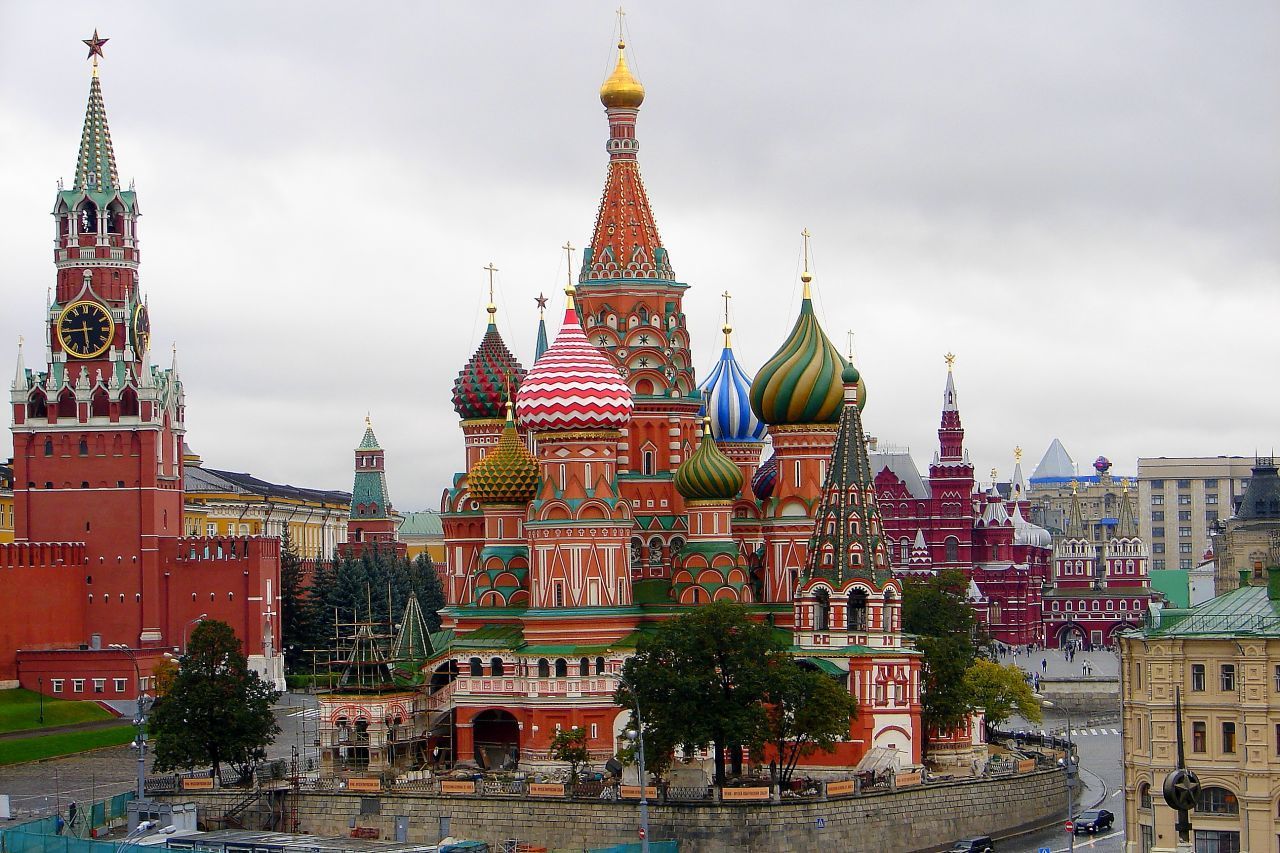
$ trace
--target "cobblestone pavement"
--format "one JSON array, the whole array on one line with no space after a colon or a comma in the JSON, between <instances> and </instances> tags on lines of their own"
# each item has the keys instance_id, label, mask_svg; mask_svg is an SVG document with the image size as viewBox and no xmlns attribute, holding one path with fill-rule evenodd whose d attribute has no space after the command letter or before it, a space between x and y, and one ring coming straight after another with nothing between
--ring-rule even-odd
<instances>
[{"instance_id":1,"label":"cobblestone pavement","mask_svg":"<svg viewBox=\"0 0 1280 853\"><path fill-rule=\"evenodd\" d=\"M137 753L128 746L107 748L38 762L0 767L0 794L10 794L12 808L16 815L43 813L65 808L70 799L85 802L133 789L136 785ZM268 752L270 758L290 758L295 745L304 759L316 750L308 746L314 737L315 725L313 697L285 693L275 711L282 730Z\"/></svg>"},{"instance_id":2,"label":"cobblestone pavement","mask_svg":"<svg viewBox=\"0 0 1280 853\"><path fill-rule=\"evenodd\" d=\"M1118 658L1114 652L1103 650L1087 652L1080 651L1075 653L1073 661L1068 662L1061 650L1051 649L1044 649L1033 652L1016 655L1003 655L997 659L1002 664L1013 663L1028 672L1036 671L1046 675L1041 662L1047 663L1047 675L1054 678L1082 676L1084 664L1087 660L1092 668L1091 675L1097 677L1116 677L1119 671Z\"/></svg>"}]
</instances>

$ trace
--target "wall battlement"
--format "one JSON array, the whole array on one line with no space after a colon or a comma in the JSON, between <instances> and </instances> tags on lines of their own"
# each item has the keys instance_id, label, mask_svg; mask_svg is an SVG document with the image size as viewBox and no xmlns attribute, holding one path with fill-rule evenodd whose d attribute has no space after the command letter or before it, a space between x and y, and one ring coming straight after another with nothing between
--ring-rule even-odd
<instances>
[{"instance_id":1,"label":"wall battlement","mask_svg":"<svg viewBox=\"0 0 1280 853\"><path fill-rule=\"evenodd\" d=\"M0 544L0 569L25 568L57 568L74 565L84 565L88 563L85 544L65 542L19 542Z\"/></svg>"}]
</instances>

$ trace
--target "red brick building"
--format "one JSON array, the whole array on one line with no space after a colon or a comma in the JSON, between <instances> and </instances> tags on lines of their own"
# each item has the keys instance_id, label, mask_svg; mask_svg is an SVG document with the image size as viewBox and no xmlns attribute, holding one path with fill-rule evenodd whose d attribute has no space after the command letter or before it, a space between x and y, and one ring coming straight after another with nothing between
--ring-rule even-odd
<instances>
[{"instance_id":1,"label":"red brick building","mask_svg":"<svg viewBox=\"0 0 1280 853\"><path fill-rule=\"evenodd\" d=\"M139 286L138 197L119 181L97 67L101 41L92 40L93 76L72 187L59 189L54 205L56 286L47 313L42 365L27 369L21 345L11 390L14 487L15 543L0 546L0 680L73 698L125 699L135 695L134 659L144 680L163 651L181 650L187 626L204 617L228 621L243 641L252 666L274 683L283 680L279 647L279 543L271 538L196 538L183 536L184 393L175 354L167 370L152 364L149 308Z\"/></svg>"}]
</instances>

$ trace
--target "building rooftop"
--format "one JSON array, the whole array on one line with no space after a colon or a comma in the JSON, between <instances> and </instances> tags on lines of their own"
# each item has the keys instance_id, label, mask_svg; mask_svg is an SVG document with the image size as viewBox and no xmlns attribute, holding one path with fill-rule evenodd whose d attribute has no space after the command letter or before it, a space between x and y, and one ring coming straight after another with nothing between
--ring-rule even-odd
<instances>
[{"instance_id":1,"label":"building rooftop","mask_svg":"<svg viewBox=\"0 0 1280 853\"><path fill-rule=\"evenodd\" d=\"M270 483L249 474L217 470L204 467L186 466L184 470L184 490L189 495L212 494L226 494L249 495L271 498L339 505L345 508L349 506L352 497L349 493L335 490L322 490Z\"/></svg>"},{"instance_id":2,"label":"building rooftop","mask_svg":"<svg viewBox=\"0 0 1280 853\"><path fill-rule=\"evenodd\" d=\"M443 537L442 521L439 512L428 510L405 513L398 529L398 536L402 539L407 536Z\"/></svg>"},{"instance_id":3,"label":"building rooftop","mask_svg":"<svg viewBox=\"0 0 1280 853\"><path fill-rule=\"evenodd\" d=\"M1242 635L1280 638L1280 601L1270 597L1268 586L1244 586L1188 609L1165 609L1142 631L1146 637L1182 637L1205 636L1233 637ZM1271 568L1273 585L1280 568Z\"/></svg>"}]
</instances>

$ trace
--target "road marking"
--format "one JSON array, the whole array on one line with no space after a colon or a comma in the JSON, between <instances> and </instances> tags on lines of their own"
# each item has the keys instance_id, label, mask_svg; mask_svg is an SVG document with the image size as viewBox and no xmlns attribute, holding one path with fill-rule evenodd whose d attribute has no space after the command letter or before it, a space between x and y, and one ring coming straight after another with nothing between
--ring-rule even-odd
<instances>
[{"instance_id":1,"label":"road marking","mask_svg":"<svg viewBox=\"0 0 1280 853\"><path fill-rule=\"evenodd\" d=\"M1114 797L1117 796L1121 793L1123 789L1118 789L1110 796Z\"/></svg>"}]
</instances>

